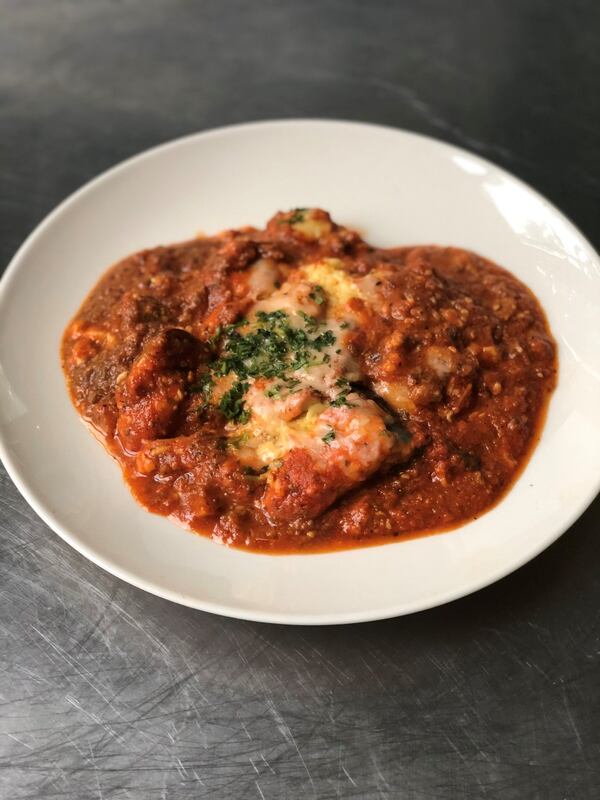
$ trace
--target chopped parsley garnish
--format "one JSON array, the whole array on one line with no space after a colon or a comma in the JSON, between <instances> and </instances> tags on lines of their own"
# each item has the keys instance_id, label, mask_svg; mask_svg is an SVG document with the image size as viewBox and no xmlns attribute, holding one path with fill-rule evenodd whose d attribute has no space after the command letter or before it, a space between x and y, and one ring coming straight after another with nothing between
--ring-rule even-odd
<instances>
[{"instance_id":1,"label":"chopped parsley garnish","mask_svg":"<svg viewBox=\"0 0 600 800\"><path fill-rule=\"evenodd\" d=\"M295 208L292 214L289 218L289 223L293 224L304 221L307 209L305 208Z\"/></svg>"},{"instance_id":2,"label":"chopped parsley garnish","mask_svg":"<svg viewBox=\"0 0 600 800\"><path fill-rule=\"evenodd\" d=\"M340 324L340 328L342 329L346 329L350 327L350 323L346 321L345 321Z\"/></svg>"},{"instance_id":3,"label":"chopped parsley garnish","mask_svg":"<svg viewBox=\"0 0 600 800\"><path fill-rule=\"evenodd\" d=\"M249 439L249 434L246 432L244 432L238 436L232 437L229 438L229 446L234 449L238 449L243 446L247 443Z\"/></svg>"},{"instance_id":4,"label":"chopped parsley garnish","mask_svg":"<svg viewBox=\"0 0 600 800\"><path fill-rule=\"evenodd\" d=\"M264 391L264 395L269 398L280 399L281 397L281 392L282 388L283 388L281 384L277 384L277 385L268 389Z\"/></svg>"},{"instance_id":5,"label":"chopped parsley garnish","mask_svg":"<svg viewBox=\"0 0 600 800\"><path fill-rule=\"evenodd\" d=\"M258 311L256 315L258 320L266 325L267 325L276 321L281 321L287 319L287 313L282 310L277 310L272 312Z\"/></svg>"},{"instance_id":6,"label":"chopped parsley garnish","mask_svg":"<svg viewBox=\"0 0 600 800\"><path fill-rule=\"evenodd\" d=\"M308 209L306 208L297 208L292 210L290 216L279 220L277 224L289 224L291 225L296 223L305 221L305 216Z\"/></svg>"},{"instance_id":7,"label":"chopped parsley garnish","mask_svg":"<svg viewBox=\"0 0 600 800\"><path fill-rule=\"evenodd\" d=\"M220 324L215 330L212 336L208 339L208 343L210 347L214 349L216 346L220 337L221 337L223 330Z\"/></svg>"},{"instance_id":8,"label":"chopped parsley garnish","mask_svg":"<svg viewBox=\"0 0 600 800\"><path fill-rule=\"evenodd\" d=\"M313 289L309 294L309 298L318 305L322 305L325 301L326 297L323 287L319 285L315 285Z\"/></svg>"},{"instance_id":9,"label":"chopped parsley garnish","mask_svg":"<svg viewBox=\"0 0 600 800\"><path fill-rule=\"evenodd\" d=\"M331 330L327 330L318 336L313 340L312 344L314 348L320 351L326 347L334 344L336 340L335 336Z\"/></svg>"},{"instance_id":10,"label":"chopped parsley garnish","mask_svg":"<svg viewBox=\"0 0 600 800\"><path fill-rule=\"evenodd\" d=\"M195 393L203 393L207 397L209 396L213 386L213 379L211 373L207 372L200 377L197 382L189 386L189 391Z\"/></svg>"},{"instance_id":11,"label":"chopped parsley garnish","mask_svg":"<svg viewBox=\"0 0 600 800\"><path fill-rule=\"evenodd\" d=\"M351 407L355 406L347 400L347 396L342 393L335 398L335 399L331 401L331 406L336 407L340 407L344 406Z\"/></svg>"},{"instance_id":12,"label":"chopped parsley garnish","mask_svg":"<svg viewBox=\"0 0 600 800\"><path fill-rule=\"evenodd\" d=\"M240 422L242 424L248 421L249 417L249 413L245 408L243 398L250 385L245 381L238 380L233 385L222 397L218 406L222 414L229 420Z\"/></svg>"},{"instance_id":13,"label":"chopped parsley garnish","mask_svg":"<svg viewBox=\"0 0 600 800\"><path fill-rule=\"evenodd\" d=\"M302 310L298 310L296 313L304 320L307 332L311 333L316 331L322 323L314 317L308 314Z\"/></svg>"},{"instance_id":14,"label":"chopped parsley garnish","mask_svg":"<svg viewBox=\"0 0 600 800\"><path fill-rule=\"evenodd\" d=\"M340 407L344 406L351 407L355 406L347 400L347 395L351 390L351 383L345 378L340 376L337 380L335 385L341 390L340 393L330 404L334 407Z\"/></svg>"},{"instance_id":15,"label":"chopped parsley garnish","mask_svg":"<svg viewBox=\"0 0 600 800\"><path fill-rule=\"evenodd\" d=\"M336 342L336 338L332 330L326 330L315 336L314 317L300 315L305 323L303 328L291 325L288 314L280 309L272 312L259 311L256 315L256 322L249 324L247 320L223 327L218 344L220 352L209 365L209 370L197 385L197 391L203 391L206 397L215 378L233 374L237 380L219 401L218 408L228 420L243 423L250 418L244 404L244 396L250 385L249 381L256 378L279 379L278 383L264 391L264 395L279 399L281 391L286 388L290 391L300 386L300 381L291 374L300 369L330 361L330 356L325 352L320 360L315 361L315 355ZM245 326L243 331L238 330L241 325Z\"/></svg>"},{"instance_id":16,"label":"chopped parsley garnish","mask_svg":"<svg viewBox=\"0 0 600 800\"><path fill-rule=\"evenodd\" d=\"M322 437L322 441L329 446L332 441L336 438L336 434L334 429L332 428Z\"/></svg>"}]
</instances>

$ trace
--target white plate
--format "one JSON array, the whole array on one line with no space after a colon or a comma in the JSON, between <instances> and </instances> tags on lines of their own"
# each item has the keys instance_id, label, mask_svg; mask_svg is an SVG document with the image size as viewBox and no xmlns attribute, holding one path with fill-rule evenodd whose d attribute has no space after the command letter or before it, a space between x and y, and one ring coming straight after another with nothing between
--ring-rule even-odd
<instances>
[{"instance_id":1,"label":"white plate","mask_svg":"<svg viewBox=\"0 0 600 800\"><path fill-rule=\"evenodd\" d=\"M463 596L503 576L529 560L565 531L592 500L600 485L600 261L593 249L565 217L526 185L486 161L454 147L403 131L346 122L299 120L241 125L184 138L133 158L91 182L56 209L27 240L10 265L0 289L0 451L8 471L26 500L59 535L92 561L138 587L189 606L241 618L297 624L356 622L413 612ZM61 331L103 271L116 260L138 249L245 224L263 225L277 209L320 205L346 226L356 227L373 243L383 246L423 243L450 244L474 250L515 272L540 298L559 346L559 385L552 400L543 436L526 470L508 496L493 511L455 531L406 542L330 554L274 557L231 550L189 533L137 506L124 485L119 469L79 421L66 392L58 355Z\"/></svg>"}]
</instances>

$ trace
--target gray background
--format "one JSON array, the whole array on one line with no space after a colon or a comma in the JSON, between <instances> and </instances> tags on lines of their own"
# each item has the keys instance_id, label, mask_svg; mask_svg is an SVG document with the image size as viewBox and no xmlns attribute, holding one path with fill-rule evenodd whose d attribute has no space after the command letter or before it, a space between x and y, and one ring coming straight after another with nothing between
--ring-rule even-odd
<instances>
[{"instance_id":1,"label":"gray background","mask_svg":"<svg viewBox=\"0 0 600 800\"><path fill-rule=\"evenodd\" d=\"M600 772L598 500L562 539L521 571L470 598L412 617L359 626L297 629L227 620L181 608L132 588L85 561L39 522L2 471L0 475L0 797L18 800L33 798L176 800L191 798L400 798L407 800L461 798L599 798ZM417 2L221 2L0 0L0 246L3 265L29 232L57 202L95 174L139 150L181 134L243 120L311 115L383 122L430 134L472 149L520 175L550 197L599 245L600 179L600 10L595 0L564 3L421 0Z\"/></svg>"}]
</instances>

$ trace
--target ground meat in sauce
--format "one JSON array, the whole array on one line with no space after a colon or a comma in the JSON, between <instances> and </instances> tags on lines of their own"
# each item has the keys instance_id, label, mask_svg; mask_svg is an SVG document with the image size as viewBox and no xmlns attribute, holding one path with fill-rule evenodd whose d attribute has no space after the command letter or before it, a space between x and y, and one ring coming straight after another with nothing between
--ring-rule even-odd
<instances>
[{"instance_id":1,"label":"ground meat in sauce","mask_svg":"<svg viewBox=\"0 0 600 800\"><path fill-rule=\"evenodd\" d=\"M76 409L119 462L133 494L144 507L230 545L267 552L315 551L366 545L448 528L477 517L501 498L518 475L534 445L556 377L556 347L539 304L529 290L509 272L472 253L455 248L427 246L376 249L317 209L297 209L274 216L264 230L248 228L135 254L113 267L99 282L65 331L62 347L63 368Z\"/></svg>"}]
</instances>

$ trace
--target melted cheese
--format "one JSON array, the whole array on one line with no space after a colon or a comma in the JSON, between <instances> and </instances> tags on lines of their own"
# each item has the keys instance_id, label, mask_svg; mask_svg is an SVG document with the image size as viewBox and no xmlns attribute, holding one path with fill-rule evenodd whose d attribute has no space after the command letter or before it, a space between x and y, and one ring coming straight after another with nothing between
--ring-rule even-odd
<instances>
[{"instance_id":1,"label":"melted cheese","mask_svg":"<svg viewBox=\"0 0 600 800\"><path fill-rule=\"evenodd\" d=\"M301 219L291 224L292 229L310 239L318 239L330 233L332 229L332 224L330 219L326 216L317 216L311 208L300 213Z\"/></svg>"},{"instance_id":2,"label":"melted cheese","mask_svg":"<svg viewBox=\"0 0 600 800\"><path fill-rule=\"evenodd\" d=\"M347 346L348 326L352 324L352 315L347 305L350 298L362 298L362 292L357 282L344 271L339 259L327 258L303 266L279 289L255 304L249 314L251 320L260 311L286 311L290 326L305 328L306 321L303 315L308 314L319 322L318 332L332 331L335 341L315 354L315 362L293 372L295 384L290 391L282 379L257 379L248 391L245 400L251 418L243 425L231 425L231 442L238 458L245 465L257 469L277 463L293 448L300 447L313 451L325 464L334 460L351 461L359 470L364 461L380 458L381 449L390 446L383 413L375 404L353 392L348 406L332 407L331 402L346 392L344 381L357 381L360 376L357 365ZM317 286L325 293L320 303L315 297Z\"/></svg>"},{"instance_id":3,"label":"melted cheese","mask_svg":"<svg viewBox=\"0 0 600 800\"><path fill-rule=\"evenodd\" d=\"M370 470L370 466L381 461L393 446L393 438L386 429L384 416L375 403L354 393L349 395L351 405L337 408L323 403L314 403L302 417L288 422L274 418L258 418L253 415L250 421L237 429L236 434L241 441L236 447L236 455L242 464L259 470L265 466L277 466L279 461L292 449L298 447L312 452L324 468L335 465L354 480Z\"/></svg>"},{"instance_id":4,"label":"melted cheese","mask_svg":"<svg viewBox=\"0 0 600 800\"><path fill-rule=\"evenodd\" d=\"M267 259L260 258L247 270L248 290L249 296L255 300L260 299L267 296L275 290L276 283L280 278L279 271L275 263Z\"/></svg>"},{"instance_id":5,"label":"melted cheese","mask_svg":"<svg viewBox=\"0 0 600 800\"><path fill-rule=\"evenodd\" d=\"M326 258L319 261L305 265L300 271L304 278L312 283L319 285L324 289L332 306L338 310L347 304L350 299L363 297L359 286L348 273L343 270L342 262L338 259L332 258Z\"/></svg>"}]
</instances>

